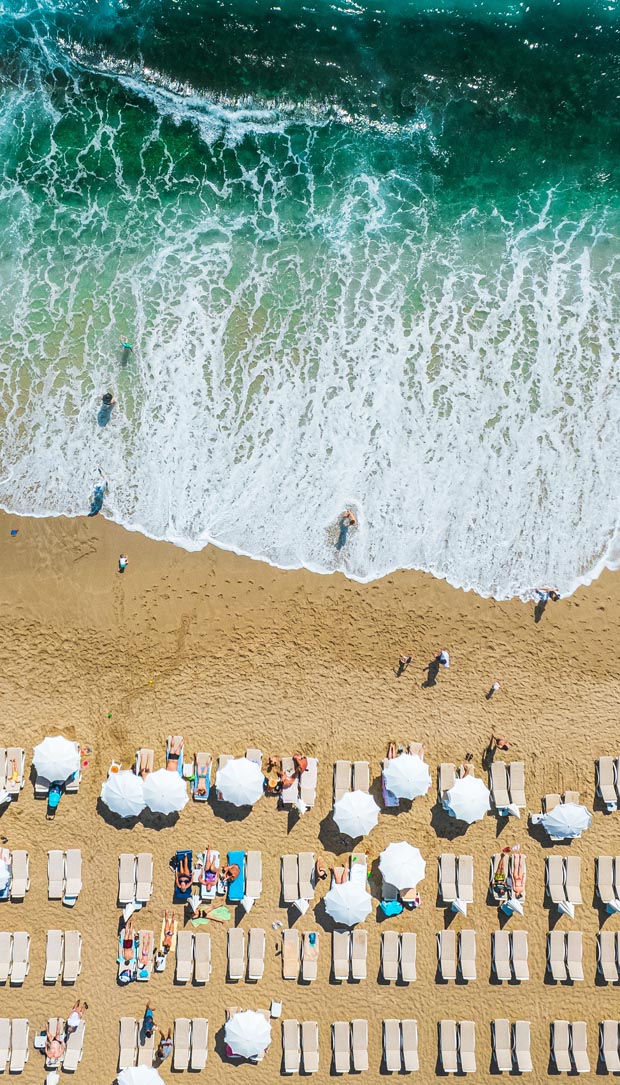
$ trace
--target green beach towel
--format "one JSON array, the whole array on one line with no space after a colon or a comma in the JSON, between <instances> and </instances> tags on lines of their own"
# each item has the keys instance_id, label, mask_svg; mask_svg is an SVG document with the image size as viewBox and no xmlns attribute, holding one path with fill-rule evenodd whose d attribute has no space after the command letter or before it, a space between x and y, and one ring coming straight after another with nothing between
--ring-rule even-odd
<instances>
[{"instance_id":1,"label":"green beach towel","mask_svg":"<svg viewBox=\"0 0 620 1085\"><path fill-rule=\"evenodd\" d=\"M190 920L193 926L208 924L211 917L216 919L227 920L231 920L231 911L224 905L222 905L212 910L210 917L200 917Z\"/></svg>"}]
</instances>

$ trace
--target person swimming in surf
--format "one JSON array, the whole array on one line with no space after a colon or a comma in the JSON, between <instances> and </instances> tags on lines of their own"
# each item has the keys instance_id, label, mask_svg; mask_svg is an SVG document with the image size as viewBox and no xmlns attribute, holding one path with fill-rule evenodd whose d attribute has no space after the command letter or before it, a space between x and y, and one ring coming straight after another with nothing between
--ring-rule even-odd
<instances>
[{"instance_id":1,"label":"person swimming in surf","mask_svg":"<svg viewBox=\"0 0 620 1085\"><path fill-rule=\"evenodd\" d=\"M336 546L336 550L340 550L346 545L348 534L349 527L356 527L357 521L355 514L348 508L343 514L339 523L339 537Z\"/></svg>"},{"instance_id":2,"label":"person swimming in surf","mask_svg":"<svg viewBox=\"0 0 620 1085\"><path fill-rule=\"evenodd\" d=\"M126 337L120 336L120 342L123 350L129 352L133 352L133 348L131 344Z\"/></svg>"},{"instance_id":3,"label":"person swimming in surf","mask_svg":"<svg viewBox=\"0 0 620 1085\"><path fill-rule=\"evenodd\" d=\"M106 493L108 489L108 484L103 473L99 467L99 473L101 477L101 482L95 486L91 503L91 507L88 515L91 517L97 515L101 510Z\"/></svg>"},{"instance_id":4,"label":"person swimming in surf","mask_svg":"<svg viewBox=\"0 0 620 1085\"><path fill-rule=\"evenodd\" d=\"M109 422L113 408L117 402L114 398L111 392L105 392L101 398L101 402L97 417L99 426L103 427Z\"/></svg>"}]
</instances>

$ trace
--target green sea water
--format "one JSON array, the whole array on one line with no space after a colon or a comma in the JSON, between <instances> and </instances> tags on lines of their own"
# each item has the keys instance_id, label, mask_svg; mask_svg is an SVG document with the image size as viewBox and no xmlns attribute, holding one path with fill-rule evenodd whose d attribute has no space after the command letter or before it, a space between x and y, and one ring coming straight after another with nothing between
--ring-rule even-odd
<instances>
[{"instance_id":1,"label":"green sea water","mask_svg":"<svg viewBox=\"0 0 620 1085\"><path fill-rule=\"evenodd\" d=\"M104 513L131 527L194 549L211 542L283 565L342 571L367 581L398 567L422 568L488 595L526 595L537 582L553 580L566 592L616 561L618 428L620 25L617 4L383 3L210 3L200 0L83 3L5 2L0 7L0 409L6 422L0 444L0 502L12 511L42 515L85 512L100 468L111 482ZM352 505L360 523L340 551L335 545L339 515ZM97 397L109 387L120 402L106 425L98 415ZM119 347L124 334L134 343L130 354Z\"/></svg>"}]
</instances>

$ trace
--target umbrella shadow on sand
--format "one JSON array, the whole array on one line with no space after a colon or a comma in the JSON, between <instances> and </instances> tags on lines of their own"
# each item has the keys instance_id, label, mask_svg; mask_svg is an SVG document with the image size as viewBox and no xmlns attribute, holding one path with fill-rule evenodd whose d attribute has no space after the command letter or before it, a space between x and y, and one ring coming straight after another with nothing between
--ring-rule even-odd
<instances>
[{"instance_id":1,"label":"umbrella shadow on sand","mask_svg":"<svg viewBox=\"0 0 620 1085\"><path fill-rule=\"evenodd\" d=\"M458 820L447 813L441 803L436 802L431 809L431 825L437 836L447 840L452 840L464 836L470 826L466 822Z\"/></svg>"},{"instance_id":2,"label":"umbrella shadow on sand","mask_svg":"<svg viewBox=\"0 0 620 1085\"><path fill-rule=\"evenodd\" d=\"M142 815L127 817L123 817L111 811L104 801L99 797L97 800L96 813L111 827L118 830L125 829L133 829L140 823Z\"/></svg>"}]
</instances>

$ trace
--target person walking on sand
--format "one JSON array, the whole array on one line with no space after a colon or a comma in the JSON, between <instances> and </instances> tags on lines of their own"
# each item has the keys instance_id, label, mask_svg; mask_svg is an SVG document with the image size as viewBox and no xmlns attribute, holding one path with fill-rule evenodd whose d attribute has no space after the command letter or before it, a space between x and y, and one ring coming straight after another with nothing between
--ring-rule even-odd
<instances>
[{"instance_id":1,"label":"person walking on sand","mask_svg":"<svg viewBox=\"0 0 620 1085\"><path fill-rule=\"evenodd\" d=\"M450 657L448 652L446 649L442 649L441 651L436 654L435 659L437 663L447 669L450 667Z\"/></svg>"},{"instance_id":2,"label":"person walking on sand","mask_svg":"<svg viewBox=\"0 0 620 1085\"><path fill-rule=\"evenodd\" d=\"M142 1026L145 1036L149 1038L152 1036L157 1026L154 1021L154 1012L149 1000L147 1001L143 1019Z\"/></svg>"},{"instance_id":3,"label":"person walking on sand","mask_svg":"<svg viewBox=\"0 0 620 1085\"><path fill-rule=\"evenodd\" d=\"M127 554L120 554L118 564L119 573L123 574L127 567L129 560Z\"/></svg>"},{"instance_id":4,"label":"person walking on sand","mask_svg":"<svg viewBox=\"0 0 620 1085\"><path fill-rule=\"evenodd\" d=\"M495 680L488 691L486 695L486 699L489 700L493 697L495 693L499 691L500 687L500 681Z\"/></svg>"},{"instance_id":5,"label":"person walking on sand","mask_svg":"<svg viewBox=\"0 0 620 1085\"><path fill-rule=\"evenodd\" d=\"M68 1017L66 1023L67 1033L69 1034L76 1031L83 1017L85 1012L88 1008L88 1004L84 1001L77 1000L74 1004L72 1011Z\"/></svg>"},{"instance_id":6,"label":"person walking on sand","mask_svg":"<svg viewBox=\"0 0 620 1085\"><path fill-rule=\"evenodd\" d=\"M412 661L412 655L406 655L402 654L399 658L397 671L395 676L400 677L411 663Z\"/></svg>"},{"instance_id":7,"label":"person walking on sand","mask_svg":"<svg viewBox=\"0 0 620 1085\"><path fill-rule=\"evenodd\" d=\"M491 742L496 750L504 751L508 751L510 748L510 744L508 740L504 737L497 735L493 733L491 736Z\"/></svg>"}]
</instances>

